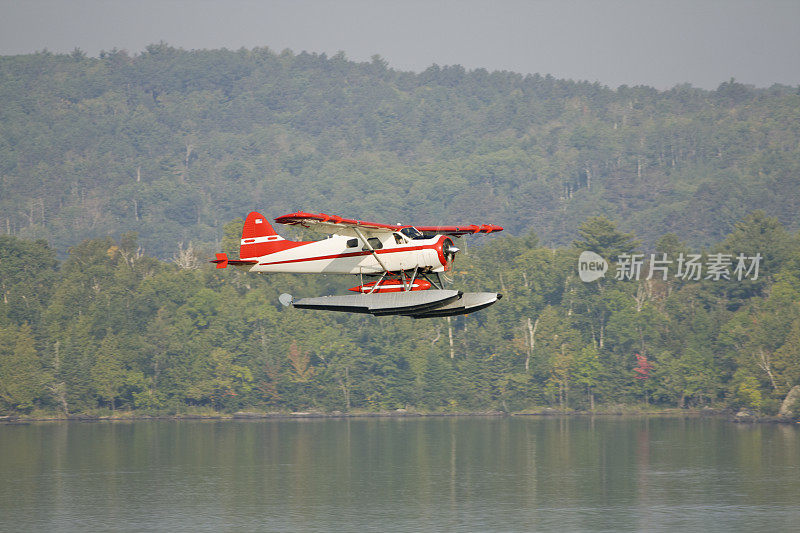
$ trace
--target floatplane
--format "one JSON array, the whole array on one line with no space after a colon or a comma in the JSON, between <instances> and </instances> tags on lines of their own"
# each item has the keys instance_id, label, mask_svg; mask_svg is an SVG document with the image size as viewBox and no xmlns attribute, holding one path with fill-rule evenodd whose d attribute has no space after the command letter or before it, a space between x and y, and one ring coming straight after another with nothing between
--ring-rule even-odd
<instances>
[{"instance_id":1,"label":"floatplane","mask_svg":"<svg viewBox=\"0 0 800 533\"><path fill-rule=\"evenodd\" d=\"M328 238L315 241L291 241L279 236L263 214L251 211L244 221L238 259L231 259L224 253L216 253L216 268L237 267L252 272L279 273L341 274L359 276L360 284L348 290L358 294L325 296L296 299L286 293L278 298L283 305L299 308L385 315L401 315L416 318L443 317L471 313L490 306L502 297L498 292L465 292L445 288L442 274L452 270L458 249L452 239L471 234L486 234L502 231L502 227L490 224L459 226L420 226L383 224L343 218L338 216L300 212L288 214L274 219L275 223L299 226L327 234Z\"/></svg>"}]
</instances>

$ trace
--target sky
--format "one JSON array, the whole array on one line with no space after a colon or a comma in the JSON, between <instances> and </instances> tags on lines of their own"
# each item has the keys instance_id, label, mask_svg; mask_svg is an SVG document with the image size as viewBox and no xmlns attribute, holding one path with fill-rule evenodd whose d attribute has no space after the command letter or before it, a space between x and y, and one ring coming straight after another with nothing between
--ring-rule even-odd
<instances>
[{"instance_id":1,"label":"sky","mask_svg":"<svg viewBox=\"0 0 800 533\"><path fill-rule=\"evenodd\" d=\"M334 54L341 50L352 60L367 61L377 53L394 69L420 72L433 64L540 74L599 83L615 88L621 85L648 85L662 90L684 83L711 90L731 79L764 88L776 83L800 86L800 0L593 0L398 0L392 1L370 0L125 0L0 0L0 55L26 54L46 49L52 52L69 52L77 47L94 57L102 50L123 49L132 54L159 40L183 49L268 47L275 51L289 50Z\"/></svg>"}]
</instances>

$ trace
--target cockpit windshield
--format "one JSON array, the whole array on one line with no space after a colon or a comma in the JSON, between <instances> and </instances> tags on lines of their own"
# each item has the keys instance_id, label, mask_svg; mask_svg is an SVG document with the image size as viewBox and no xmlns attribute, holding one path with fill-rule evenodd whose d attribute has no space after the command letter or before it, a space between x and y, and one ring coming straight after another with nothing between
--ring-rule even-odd
<instances>
[{"instance_id":1,"label":"cockpit windshield","mask_svg":"<svg viewBox=\"0 0 800 533\"><path fill-rule=\"evenodd\" d=\"M411 239L425 239L424 235L417 229L409 226L401 229L400 232L406 236Z\"/></svg>"}]
</instances>

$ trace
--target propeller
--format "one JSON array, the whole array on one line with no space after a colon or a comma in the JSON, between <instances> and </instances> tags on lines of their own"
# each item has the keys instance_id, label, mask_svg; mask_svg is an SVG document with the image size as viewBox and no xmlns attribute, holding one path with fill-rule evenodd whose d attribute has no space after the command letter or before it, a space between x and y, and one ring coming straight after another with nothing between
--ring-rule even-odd
<instances>
[{"instance_id":1,"label":"propeller","mask_svg":"<svg viewBox=\"0 0 800 533\"><path fill-rule=\"evenodd\" d=\"M455 260L455 255L461 250L454 245L451 239L448 238L443 241L442 248L442 252L446 259L445 272L450 273L449 275L445 274L444 276L447 282L449 283L453 281L454 277L452 273Z\"/></svg>"}]
</instances>

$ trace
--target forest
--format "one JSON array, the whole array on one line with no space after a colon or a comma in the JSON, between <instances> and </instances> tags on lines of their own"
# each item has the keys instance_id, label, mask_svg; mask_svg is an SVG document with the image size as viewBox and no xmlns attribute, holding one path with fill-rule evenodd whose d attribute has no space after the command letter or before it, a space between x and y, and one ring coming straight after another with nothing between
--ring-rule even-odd
<instances>
[{"instance_id":1,"label":"forest","mask_svg":"<svg viewBox=\"0 0 800 533\"><path fill-rule=\"evenodd\" d=\"M265 48L236 50L181 50L159 42L136 56L117 49L90 58L77 49L71 54L40 53L0 58L0 233L31 239L45 238L63 258L66 249L90 238L136 232L146 254L168 260L179 243L215 250L224 223L255 209L273 218L297 210L338 214L349 218L428 225L481 222L499 224L518 237L532 230L549 246L570 245L578 225L591 216L605 215L651 248L662 234L671 231L693 246L707 247L721 241L738 221L757 208L764 210L792 231L800 228L800 96L798 88L780 85L758 90L730 79L711 92L683 84L662 92L646 86L610 88L601 84L435 64L421 73L396 71L377 55L368 63L351 62L342 54L277 53Z\"/></svg>"},{"instance_id":2,"label":"forest","mask_svg":"<svg viewBox=\"0 0 800 533\"><path fill-rule=\"evenodd\" d=\"M257 411L522 411L543 407L584 411L617 405L746 408L774 415L789 390L800 382L800 90L785 86L757 89L729 80L712 92L682 85L663 92L644 86L613 89L594 83L436 65L420 73L393 71L381 57L359 64L343 56L260 49L184 51L159 42L137 56L116 49L92 59L83 53L0 56L0 415L161 414ZM242 216L254 208L272 217L295 211L328 212L360 219L418 224L494 223L506 227L504 234L463 239L452 285L463 290L493 290L505 295L494 307L462 318L417 320L304 311L279 306L279 293L312 296L344 291L351 280L325 276L252 275L207 264L215 251L236 252ZM641 252L645 274L658 257L697 254L704 263L721 254L734 259L726 278L685 279L674 265L650 279L615 279L614 261ZM588 249L611 261L612 269L600 281L582 282L578 275L578 255ZM732 269L739 254L763 257L757 278L738 279Z\"/></svg>"},{"instance_id":3,"label":"forest","mask_svg":"<svg viewBox=\"0 0 800 533\"><path fill-rule=\"evenodd\" d=\"M341 276L260 275L217 269L188 249L168 263L142 254L134 234L86 240L73 248L62 263L46 242L0 236L0 277L4 296L0 310L0 409L6 413L109 414L118 410L150 414L262 411L375 412L402 409L419 412L522 411L548 406L560 410L592 410L615 405L747 408L774 415L789 390L800 381L800 239L762 211L742 219L725 239L708 250L693 250L671 233L661 236L655 247L655 258L696 252L705 260L712 256L762 255L759 271L739 280L732 265L719 280L711 272L687 278L670 265L656 275L629 279L611 274L590 283L578 278L578 252L589 249L607 258L622 258L640 243L603 216L585 220L572 246L553 249L541 245L534 232L522 237L508 236L468 248L453 270L454 285L465 290L499 290L505 297L492 307L468 316L419 320L283 308L278 301L280 291L304 296L327 294L343 288ZM234 253L242 219L227 223L224 247Z\"/></svg>"}]
</instances>

